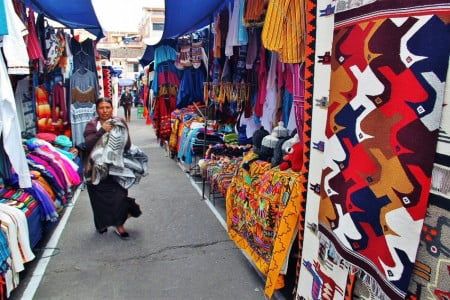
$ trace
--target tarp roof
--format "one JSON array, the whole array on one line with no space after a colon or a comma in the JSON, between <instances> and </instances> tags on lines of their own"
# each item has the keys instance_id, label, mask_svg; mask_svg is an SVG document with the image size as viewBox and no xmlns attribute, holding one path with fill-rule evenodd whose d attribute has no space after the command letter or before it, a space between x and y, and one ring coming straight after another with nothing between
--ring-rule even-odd
<instances>
[{"instance_id":1,"label":"tarp roof","mask_svg":"<svg viewBox=\"0 0 450 300\"><path fill-rule=\"evenodd\" d=\"M207 0L209 1L201 0L165 0L165 25L163 34L161 39L173 38L199 29L211 23L212 21L213 15L229 2L229 0Z\"/></svg>"},{"instance_id":2,"label":"tarp roof","mask_svg":"<svg viewBox=\"0 0 450 300\"><path fill-rule=\"evenodd\" d=\"M230 2L230 0L211 0L207 1L201 0L165 0L165 24L163 34L160 41L154 45L148 45L142 57L139 62L143 66L148 65L154 58L154 49L162 45L168 45L175 47L173 38L198 30L210 24L213 20L214 15Z\"/></svg>"},{"instance_id":3,"label":"tarp roof","mask_svg":"<svg viewBox=\"0 0 450 300\"><path fill-rule=\"evenodd\" d=\"M161 40L176 37L199 29L211 23L214 15L217 12L230 2L230 0L165 0L165 28ZM65 0L25 0L26 5L32 5L35 11L70 28L77 29L77 28L84 29L94 34L99 38L104 37L102 29L94 10L91 0L63 1ZM143 64L143 60L145 56L140 60Z\"/></svg>"},{"instance_id":4,"label":"tarp roof","mask_svg":"<svg viewBox=\"0 0 450 300\"><path fill-rule=\"evenodd\" d=\"M103 32L92 5L91 0L78 0L74 1L62 0L25 0L25 5L32 5L35 12L43 14L49 18L58 22L72 29L84 29L94 34L99 38L104 37Z\"/></svg>"}]
</instances>

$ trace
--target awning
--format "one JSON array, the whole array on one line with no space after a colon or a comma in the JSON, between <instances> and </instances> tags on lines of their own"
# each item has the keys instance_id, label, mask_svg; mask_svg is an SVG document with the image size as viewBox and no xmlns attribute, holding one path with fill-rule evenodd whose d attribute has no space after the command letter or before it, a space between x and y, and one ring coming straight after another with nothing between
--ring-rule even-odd
<instances>
[{"instance_id":1,"label":"awning","mask_svg":"<svg viewBox=\"0 0 450 300\"><path fill-rule=\"evenodd\" d=\"M207 0L209 1L201 0L165 0L165 22L164 31L161 40L177 37L187 33L195 31L211 23L214 15L230 2L230 0Z\"/></svg>"},{"instance_id":2,"label":"awning","mask_svg":"<svg viewBox=\"0 0 450 300\"><path fill-rule=\"evenodd\" d=\"M28 6L32 5L35 12L43 14L47 17L64 25L72 29L84 29L94 34L99 38L103 38L103 31L98 20L91 2L91 0L79 0L75 1L59 0L25 0L25 4Z\"/></svg>"},{"instance_id":3,"label":"awning","mask_svg":"<svg viewBox=\"0 0 450 300\"><path fill-rule=\"evenodd\" d=\"M102 59L110 60L111 54L111 50L103 48L97 48L97 50Z\"/></svg>"}]
</instances>

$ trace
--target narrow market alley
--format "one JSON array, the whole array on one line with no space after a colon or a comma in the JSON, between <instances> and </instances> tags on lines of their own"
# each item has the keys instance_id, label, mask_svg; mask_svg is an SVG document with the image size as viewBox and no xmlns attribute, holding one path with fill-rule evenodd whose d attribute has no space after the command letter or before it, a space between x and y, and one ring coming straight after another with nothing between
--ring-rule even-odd
<instances>
[{"instance_id":1,"label":"narrow market alley","mask_svg":"<svg viewBox=\"0 0 450 300\"><path fill-rule=\"evenodd\" d=\"M130 189L131 196L136 198L144 213L138 218L129 219L125 225L132 238L122 241L110 228L106 234L100 235L94 228L92 212L86 190L82 191L73 206L66 224L62 224L66 215L60 221L59 226L63 225L62 233L49 258L40 258L30 263L23 275L23 280L10 299L86 299L264 299L262 281L241 252L229 238L227 233L211 211L175 161L167 157L157 142L152 127L145 124L145 120L136 120L136 109L133 108L130 128L131 140L149 156L149 174L137 185ZM41 266L44 261L49 263L44 271ZM42 247L41 256L46 240L37 247ZM57 233L59 227L52 232ZM119 115L123 114L121 109Z\"/></svg>"}]
</instances>

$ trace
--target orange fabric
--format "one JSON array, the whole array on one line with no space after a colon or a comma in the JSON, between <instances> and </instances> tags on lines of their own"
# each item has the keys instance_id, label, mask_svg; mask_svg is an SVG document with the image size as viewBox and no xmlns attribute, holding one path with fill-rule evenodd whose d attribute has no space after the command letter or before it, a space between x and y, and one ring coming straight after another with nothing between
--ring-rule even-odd
<instances>
[{"instance_id":1,"label":"orange fabric","mask_svg":"<svg viewBox=\"0 0 450 300\"><path fill-rule=\"evenodd\" d=\"M305 5L304 0L270 0L262 33L262 41L266 49L278 52L280 61L286 63L300 63L304 61L305 57L304 53L305 49L304 39L305 29Z\"/></svg>"}]
</instances>

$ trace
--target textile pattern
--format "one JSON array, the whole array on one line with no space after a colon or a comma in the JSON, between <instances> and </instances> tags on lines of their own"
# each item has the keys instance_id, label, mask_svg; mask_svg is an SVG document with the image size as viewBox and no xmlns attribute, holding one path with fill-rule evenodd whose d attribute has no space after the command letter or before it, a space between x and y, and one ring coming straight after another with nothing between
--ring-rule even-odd
<instances>
[{"instance_id":1,"label":"textile pattern","mask_svg":"<svg viewBox=\"0 0 450 300\"><path fill-rule=\"evenodd\" d=\"M411 3L402 1L378 1L367 5L335 14L330 99L326 129L326 137L319 218L321 250L334 255L334 259L358 274L369 288L373 298L404 298L413 269L429 195L432 167L441 115L450 44L447 21L450 7L434 1L423 1Z\"/></svg>"},{"instance_id":2,"label":"textile pattern","mask_svg":"<svg viewBox=\"0 0 450 300\"><path fill-rule=\"evenodd\" d=\"M305 49L305 60L302 73L304 80L302 84L300 82L294 83L294 89L297 90L299 85L302 89L301 93L296 92L297 96L293 107L296 111L296 122L299 136L303 143L303 163L301 172L303 175L301 185L301 196L299 204L300 211L299 218L298 243L299 252L296 269L296 281L294 286L293 294L297 294L298 282L300 275L302 251L303 252L306 210L306 203L308 187L309 170L311 149L310 145L311 141L312 125L312 110L314 79L314 70L316 39L316 21L317 1L313 1L305 0L305 22L306 26L305 30L306 34ZM300 79L296 75L293 80ZM295 72L299 72L296 66ZM300 95L304 96L299 99ZM301 120L303 123L299 123Z\"/></svg>"},{"instance_id":3,"label":"textile pattern","mask_svg":"<svg viewBox=\"0 0 450 300\"><path fill-rule=\"evenodd\" d=\"M284 287L283 277L280 272L287 258L296 233L299 214L299 208L300 174L290 171L280 171L276 169L270 169L270 163L255 160L250 166L249 172L244 169L241 164L233 178L226 197L227 222L230 238L249 255L254 263L263 274L267 275L265 293L270 298L273 294L274 290ZM243 157L243 164L255 156L252 152Z\"/></svg>"},{"instance_id":4,"label":"textile pattern","mask_svg":"<svg viewBox=\"0 0 450 300\"><path fill-rule=\"evenodd\" d=\"M305 142L304 149L304 165L301 173L307 174L307 187L304 191L306 202L306 210L299 230L300 252L300 269L298 283L296 291L296 299L324 299L343 298L351 294L344 291L348 281L352 286L353 277L348 276L348 271L333 263L327 263L319 254L318 216L320 201L322 167L324 160L325 125L327 117L329 91L330 87L331 66L330 62L333 35L334 15L324 13L333 4L331 0L307 1L307 30L308 34L305 65L306 69L305 80L306 85L305 96L305 118L303 138Z\"/></svg>"},{"instance_id":5,"label":"textile pattern","mask_svg":"<svg viewBox=\"0 0 450 300\"><path fill-rule=\"evenodd\" d=\"M104 96L106 98L112 99L113 95L112 76L111 71L109 68L105 67L102 68L103 78Z\"/></svg>"},{"instance_id":6,"label":"textile pattern","mask_svg":"<svg viewBox=\"0 0 450 300\"><path fill-rule=\"evenodd\" d=\"M450 236L449 232L450 226L450 106L450 86L449 82L450 76L450 69L447 75L446 88L441 122L439 132L437 151L434 162L432 177L432 185L429 198L429 204L421 235L420 245L413 272L409 285L408 294L408 299L450 299Z\"/></svg>"}]
</instances>

